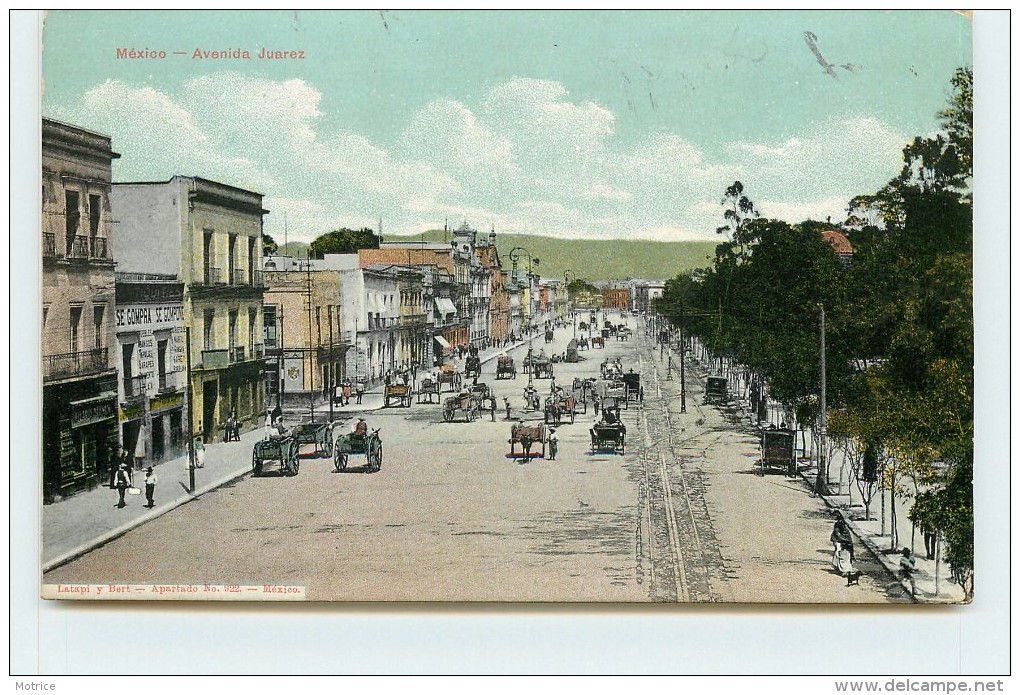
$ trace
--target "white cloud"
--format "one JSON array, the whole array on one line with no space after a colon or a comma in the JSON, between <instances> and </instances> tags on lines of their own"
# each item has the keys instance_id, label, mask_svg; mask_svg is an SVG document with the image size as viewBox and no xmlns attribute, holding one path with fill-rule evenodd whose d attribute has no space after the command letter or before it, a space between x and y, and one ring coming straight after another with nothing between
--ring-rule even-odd
<instances>
[{"instance_id":1,"label":"white cloud","mask_svg":"<svg viewBox=\"0 0 1020 695\"><path fill-rule=\"evenodd\" d=\"M268 232L281 239L285 211L290 238L307 240L336 226L375 226L381 215L387 234L412 232L464 219L481 229L495 223L497 231L542 233L577 238L717 239L723 189L738 178L764 215L799 221L808 217L840 219L849 197L876 189L897 172L905 138L880 120L864 117L830 121L780 142L735 141L724 146L719 155L708 156L696 143L669 132L654 133L634 146L622 146L615 137L615 114L591 100L575 100L561 83L518 77L493 87L476 107L453 99L435 99L415 113L392 144L374 142L354 131L326 127L319 89L303 80L278 81L221 73L193 79L174 95L109 80L85 93L79 108L55 113L56 117L110 134L123 158L114 166L118 180L158 180L177 174L196 174L266 193Z\"/></svg>"}]
</instances>

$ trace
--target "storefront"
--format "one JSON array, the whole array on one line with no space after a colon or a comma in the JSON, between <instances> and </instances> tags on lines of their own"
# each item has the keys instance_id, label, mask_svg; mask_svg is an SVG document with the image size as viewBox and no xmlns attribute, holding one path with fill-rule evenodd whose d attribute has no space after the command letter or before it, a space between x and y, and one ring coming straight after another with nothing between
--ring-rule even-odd
<instances>
[{"instance_id":1,"label":"storefront","mask_svg":"<svg viewBox=\"0 0 1020 695\"><path fill-rule=\"evenodd\" d=\"M100 485L107 475L117 449L117 394L114 380L108 379L93 379L45 386L43 422L44 433L53 436L44 436L43 463L44 501L51 502Z\"/></svg>"}]
</instances>

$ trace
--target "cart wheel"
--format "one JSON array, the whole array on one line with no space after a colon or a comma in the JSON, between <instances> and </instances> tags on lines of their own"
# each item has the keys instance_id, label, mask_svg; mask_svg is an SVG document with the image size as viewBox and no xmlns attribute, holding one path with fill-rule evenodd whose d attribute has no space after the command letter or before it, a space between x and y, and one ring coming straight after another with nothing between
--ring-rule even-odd
<instances>
[{"instance_id":1,"label":"cart wheel","mask_svg":"<svg viewBox=\"0 0 1020 695\"><path fill-rule=\"evenodd\" d=\"M261 460L256 457L253 461L253 476L257 477L261 476L263 468L263 464Z\"/></svg>"},{"instance_id":2,"label":"cart wheel","mask_svg":"<svg viewBox=\"0 0 1020 695\"><path fill-rule=\"evenodd\" d=\"M336 472L341 472L345 470L347 466L348 460L347 454L337 451L334 456L334 463Z\"/></svg>"},{"instance_id":3,"label":"cart wheel","mask_svg":"<svg viewBox=\"0 0 1020 695\"><path fill-rule=\"evenodd\" d=\"M454 411L450 410L444 410L443 417L446 422L452 422L454 418Z\"/></svg>"}]
</instances>

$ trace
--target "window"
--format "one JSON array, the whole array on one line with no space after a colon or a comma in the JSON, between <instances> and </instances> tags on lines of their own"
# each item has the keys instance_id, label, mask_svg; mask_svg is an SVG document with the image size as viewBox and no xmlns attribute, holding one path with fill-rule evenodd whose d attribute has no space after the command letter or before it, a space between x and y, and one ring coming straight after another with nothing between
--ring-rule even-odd
<instances>
[{"instance_id":1,"label":"window","mask_svg":"<svg viewBox=\"0 0 1020 695\"><path fill-rule=\"evenodd\" d=\"M103 323L105 306L101 305L92 307L94 308L94 348L103 348Z\"/></svg>"},{"instance_id":2,"label":"window","mask_svg":"<svg viewBox=\"0 0 1020 695\"><path fill-rule=\"evenodd\" d=\"M248 344L249 350L254 357L255 336L255 332L257 317L257 311L254 309L249 309L248 320Z\"/></svg>"},{"instance_id":3,"label":"window","mask_svg":"<svg viewBox=\"0 0 1020 695\"><path fill-rule=\"evenodd\" d=\"M235 270L236 266L237 240L237 235L231 234L229 237L228 262L228 276L227 281L230 285L236 283Z\"/></svg>"},{"instance_id":4,"label":"window","mask_svg":"<svg viewBox=\"0 0 1020 695\"><path fill-rule=\"evenodd\" d=\"M273 348L277 347L277 307L274 305L264 305L263 311L264 341L266 348Z\"/></svg>"},{"instance_id":5,"label":"window","mask_svg":"<svg viewBox=\"0 0 1020 695\"><path fill-rule=\"evenodd\" d=\"M157 341L157 362L159 391L167 389L167 379L166 360L168 344L168 339L164 338Z\"/></svg>"},{"instance_id":6,"label":"window","mask_svg":"<svg viewBox=\"0 0 1020 695\"><path fill-rule=\"evenodd\" d=\"M75 238L78 234L80 221L79 198L79 194L75 191L65 191L65 233L66 255L71 257Z\"/></svg>"},{"instance_id":7,"label":"window","mask_svg":"<svg viewBox=\"0 0 1020 695\"><path fill-rule=\"evenodd\" d=\"M80 347L79 338L80 324L83 307L79 306L72 306L70 309L70 335L69 352L78 352Z\"/></svg>"},{"instance_id":8,"label":"window","mask_svg":"<svg viewBox=\"0 0 1020 695\"><path fill-rule=\"evenodd\" d=\"M205 231L203 237L203 270L204 284L213 284L213 276L215 273L215 269L212 264L212 255L214 250L213 245L213 235L212 231Z\"/></svg>"},{"instance_id":9,"label":"window","mask_svg":"<svg viewBox=\"0 0 1020 695\"><path fill-rule=\"evenodd\" d=\"M101 217L101 195L89 195L89 230L91 238L98 237Z\"/></svg>"},{"instance_id":10,"label":"window","mask_svg":"<svg viewBox=\"0 0 1020 695\"><path fill-rule=\"evenodd\" d=\"M257 237L249 237L248 239L247 276L248 284L254 285L255 262L257 257L256 246Z\"/></svg>"},{"instance_id":11,"label":"window","mask_svg":"<svg viewBox=\"0 0 1020 695\"><path fill-rule=\"evenodd\" d=\"M228 344L228 348L233 348L237 345L236 337L237 321L238 313L239 312L235 309L229 311L229 323Z\"/></svg>"},{"instance_id":12,"label":"window","mask_svg":"<svg viewBox=\"0 0 1020 695\"><path fill-rule=\"evenodd\" d=\"M214 311L208 308L204 313L203 336L203 350L209 350L213 349L213 345L214 335L213 331Z\"/></svg>"},{"instance_id":13,"label":"window","mask_svg":"<svg viewBox=\"0 0 1020 695\"><path fill-rule=\"evenodd\" d=\"M126 343L122 345L122 373L126 384L132 379L134 372L133 366L134 362L134 353L135 343Z\"/></svg>"}]
</instances>

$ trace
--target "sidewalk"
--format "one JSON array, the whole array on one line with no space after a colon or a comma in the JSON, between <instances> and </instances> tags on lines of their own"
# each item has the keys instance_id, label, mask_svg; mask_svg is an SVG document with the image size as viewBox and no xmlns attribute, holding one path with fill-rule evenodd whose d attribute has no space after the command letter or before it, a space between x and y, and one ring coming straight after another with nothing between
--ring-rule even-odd
<instances>
[{"instance_id":1,"label":"sidewalk","mask_svg":"<svg viewBox=\"0 0 1020 695\"><path fill-rule=\"evenodd\" d=\"M158 480L154 497L156 505L152 510L145 507L144 484L144 471L134 471L134 485L144 491L142 495L126 495L127 507L117 508L119 493L105 486L82 492L56 503L42 506L42 572L47 572L115 539L125 533L249 472L253 445L264 437L264 427L258 427L241 435L239 442L215 442L206 445L205 466L195 470L195 492L189 493L189 475L187 455L152 465ZM360 405L354 402L342 407L334 405L333 412L335 420L384 408L384 386L380 384L366 392ZM495 347L480 351L479 357L484 364L504 352L508 353L528 346L529 342L524 340L505 347ZM317 419L324 421L329 413L329 403L320 403L313 408ZM290 423L299 422L302 415L307 418L310 410L293 409L288 412Z\"/></svg>"},{"instance_id":2,"label":"sidewalk","mask_svg":"<svg viewBox=\"0 0 1020 695\"><path fill-rule=\"evenodd\" d=\"M260 427L241 435L239 442L217 442L206 445L205 466L194 471L196 491L189 493L188 455L153 465L158 481L154 494L155 508L145 508L144 471L134 471L134 485L142 490L142 495L126 495L126 508L117 508L119 491L103 486L80 493L59 502L42 506L42 571L46 572L114 539L132 529L239 477L251 471L251 454L254 443L264 437L264 429Z\"/></svg>"},{"instance_id":3,"label":"sidewalk","mask_svg":"<svg viewBox=\"0 0 1020 695\"><path fill-rule=\"evenodd\" d=\"M890 535L882 534L881 522L875 507L879 504L877 496L871 510L872 519L868 521L855 518L858 513L863 516L864 508L856 498L852 507L850 496L846 494L827 494L820 497L826 506L846 520L854 535L887 571L895 577L905 589L905 594L910 595L909 582L899 578L899 564L902 548L912 546L908 521L906 528L900 527L900 541L896 549L890 549ZM935 559L927 559L924 552L923 541L918 530L916 541L920 548L914 548L914 558L916 563L915 584L917 592L914 598L914 603L926 603L939 604L963 602L965 598L963 587L950 582L951 572L949 564L940 559L937 569ZM798 472L807 491L813 496L818 469L815 460L800 458ZM753 422L749 401L736 397L731 401L737 406L746 422ZM697 366L688 373L688 379L697 371L697 378L704 378L707 374L706 367L692 356L688 361L689 366ZM902 506L898 512L901 521L906 520L909 505L901 502ZM936 592L936 570L938 574L938 592Z\"/></svg>"}]
</instances>

